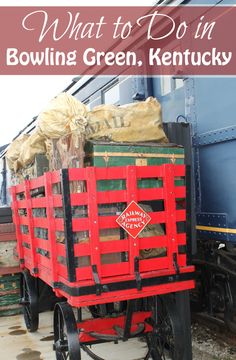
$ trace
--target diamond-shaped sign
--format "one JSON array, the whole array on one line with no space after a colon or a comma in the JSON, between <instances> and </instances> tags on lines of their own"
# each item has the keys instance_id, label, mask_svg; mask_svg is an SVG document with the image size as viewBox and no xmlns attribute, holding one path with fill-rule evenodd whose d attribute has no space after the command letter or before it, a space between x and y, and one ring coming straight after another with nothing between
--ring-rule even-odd
<instances>
[{"instance_id":1,"label":"diamond-shaped sign","mask_svg":"<svg viewBox=\"0 0 236 360\"><path fill-rule=\"evenodd\" d=\"M134 238L136 238L140 232L144 229L146 225L150 222L151 218L135 201L132 201L116 220L116 221L128 234Z\"/></svg>"}]
</instances>

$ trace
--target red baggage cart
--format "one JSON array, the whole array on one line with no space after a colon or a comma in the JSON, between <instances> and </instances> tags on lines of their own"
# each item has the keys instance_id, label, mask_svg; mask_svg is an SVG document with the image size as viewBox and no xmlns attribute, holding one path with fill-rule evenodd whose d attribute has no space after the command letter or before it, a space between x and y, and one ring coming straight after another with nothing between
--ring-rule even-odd
<instances>
[{"instance_id":1,"label":"red baggage cart","mask_svg":"<svg viewBox=\"0 0 236 360\"><path fill-rule=\"evenodd\" d=\"M54 309L54 348L57 359L81 359L81 348L94 359L101 359L87 346L100 342L126 340L132 337L141 336L147 340L147 354L145 359L191 359L191 341L188 290L194 287L193 273L194 267L187 264L185 223L186 219L186 211L184 207L186 192L184 180L185 172L185 165L165 164L158 166L128 166L100 168L95 167L63 169L55 172L49 172L38 178L30 180L11 188L13 217L16 228L18 252L22 271L21 297L26 325L29 331L36 331L38 327L38 315L40 304L40 281L52 289L58 300ZM162 234L143 237L142 229L147 225L151 226L160 225L162 230ZM105 189L98 185L108 181L113 182L122 181L122 189ZM82 307L87 307L91 314L91 319L83 319ZM155 256L141 256L148 249L154 250ZM140 185L144 179L152 180L150 187ZM101 213L100 209L113 207L116 211ZM113 236L102 236L111 230L113 228ZM74 307L78 311L75 317Z\"/></svg>"}]
</instances>

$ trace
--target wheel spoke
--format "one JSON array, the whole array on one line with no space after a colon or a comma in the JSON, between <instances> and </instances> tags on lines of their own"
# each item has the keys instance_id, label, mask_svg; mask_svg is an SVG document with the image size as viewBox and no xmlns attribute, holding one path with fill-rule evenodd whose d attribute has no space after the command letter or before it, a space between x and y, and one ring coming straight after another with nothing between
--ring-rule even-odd
<instances>
[{"instance_id":1,"label":"wheel spoke","mask_svg":"<svg viewBox=\"0 0 236 360\"><path fill-rule=\"evenodd\" d=\"M38 297L36 283L36 279L32 277L28 271L24 271L22 274L21 283L21 296L24 316L27 329L31 332L36 331L38 328Z\"/></svg>"},{"instance_id":2,"label":"wheel spoke","mask_svg":"<svg viewBox=\"0 0 236 360\"><path fill-rule=\"evenodd\" d=\"M184 349L184 338L181 326L181 320L179 316L178 309L173 294L168 296L159 296L153 299L152 306L152 310L153 332L147 336L148 353L144 360L148 360L149 358L155 360L182 360L182 357Z\"/></svg>"},{"instance_id":3,"label":"wheel spoke","mask_svg":"<svg viewBox=\"0 0 236 360\"><path fill-rule=\"evenodd\" d=\"M54 316L54 348L56 351L56 360L81 360L80 347L78 335L76 322L72 308L66 303L59 303L55 305Z\"/></svg>"}]
</instances>

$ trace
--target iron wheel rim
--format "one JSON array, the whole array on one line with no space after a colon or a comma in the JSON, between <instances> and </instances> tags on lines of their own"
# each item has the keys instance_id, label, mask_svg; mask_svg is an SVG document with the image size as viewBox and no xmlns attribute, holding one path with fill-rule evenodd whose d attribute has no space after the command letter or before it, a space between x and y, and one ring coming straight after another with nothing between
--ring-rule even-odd
<instances>
[{"instance_id":1,"label":"iron wheel rim","mask_svg":"<svg viewBox=\"0 0 236 360\"><path fill-rule=\"evenodd\" d=\"M21 290L21 304L23 307L23 314L25 322L26 327L29 332L33 332L37 331L39 322L38 307L38 296L37 292L36 279L32 277L28 271L24 271L21 276L21 284L20 288Z\"/></svg>"},{"instance_id":2,"label":"iron wheel rim","mask_svg":"<svg viewBox=\"0 0 236 360\"><path fill-rule=\"evenodd\" d=\"M54 348L57 360L81 360L81 356L79 338L75 317L72 309L70 305L66 303L56 303L54 310Z\"/></svg>"},{"instance_id":3,"label":"iron wheel rim","mask_svg":"<svg viewBox=\"0 0 236 360\"><path fill-rule=\"evenodd\" d=\"M147 342L149 350L144 360L154 359L152 360L182 360L184 351L183 336L181 326L181 320L178 316L175 305L173 300L169 297L157 296L157 310L158 312L155 320L155 314L151 320L153 327L153 332L147 334ZM155 306L153 306L152 312L155 313Z\"/></svg>"}]
</instances>

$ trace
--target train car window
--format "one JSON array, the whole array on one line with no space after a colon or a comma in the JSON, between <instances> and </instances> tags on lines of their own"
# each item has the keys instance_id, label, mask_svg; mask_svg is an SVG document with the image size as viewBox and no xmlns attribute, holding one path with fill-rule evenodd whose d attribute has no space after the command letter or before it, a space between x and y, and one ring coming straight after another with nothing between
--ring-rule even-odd
<instances>
[{"instance_id":1,"label":"train car window","mask_svg":"<svg viewBox=\"0 0 236 360\"><path fill-rule=\"evenodd\" d=\"M161 92L162 96L169 94L169 93L178 89L184 86L184 82L182 77L178 76L162 76L161 79ZM174 74L178 74L179 71L181 71L181 68L180 70L178 66L178 72L177 69L175 66L171 66L171 73ZM173 48L173 52L181 52L180 46L176 46L178 47Z\"/></svg>"},{"instance_id":2,"label":"train car window","mask_svg":"<svg viewBox=\"0 0 236 360\"><path fill-rule=\"evenodd\" d=\"M173 91L178 89L184 86L184 82L182 78L176 78L169 76L162 76L161 79L161 95L164 96L172 92Z\"/></svg>"},{"instance_id":3,"label":"train car window","mask_svg":"<svg viewBox=\"0 0 236 360\"><path fill-rule=\"evenodd\" d=\"M178 89L184 86L184 82L183 79L179 78L175 78L177 79L173 79L174 85L174 89Z\"/></svg>"},{"instance_id":4,"label":"train car window","mask_svg":"<svg viewBox=\"0 0 236 360\"><path fill-rule=\"evenodd\" d=\"M171 76L162 76L161 79L161 95L163 96L168 94L172 91L171 80Z\"/></svg>"},{"instance_id":5,"label":"train car window","mask_svg":"<svg viewBox=\"0 0 236 360\"><path fill-rule=\"evenodd\" d=\"M102 102L106 104L120 105L120 96L119 87L119 83L116 82L116 83L111 86L108 88L103 90L102 93Z\"/></svg>"},{"instance_id":6,"label":"train car window","mask_svg":"<svg viewBox=\"0 0 236 360\"><path fill-rule=\"evenodd\" d=\"M101 104L100 98L100 94L96 97L92 96L94 97L86 99L83 101L82 101L87 107L89 111L93 109L93 107L94 107Z\"/></svg>"},{"instance_id":7,"label":"train car window","mask_svg":"<svg viewBox=\"0 0 236 360\"><path fill-rule=\"evenodd\" d=\"M83 101L84 105L86 105L87 109L90 111L92 108L92 101L91 103L88 99L87 101Z\"/></svg>"}]
</instances>

